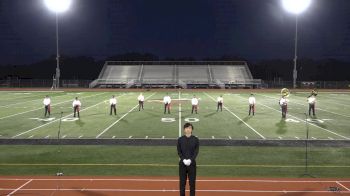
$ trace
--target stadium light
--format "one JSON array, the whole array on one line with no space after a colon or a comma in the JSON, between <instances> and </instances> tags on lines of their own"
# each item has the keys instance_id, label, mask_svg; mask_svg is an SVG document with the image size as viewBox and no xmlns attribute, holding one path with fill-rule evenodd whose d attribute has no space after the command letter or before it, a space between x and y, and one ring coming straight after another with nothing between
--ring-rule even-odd
<instances>
[{"instance_id":1,"label":"stadium light","mask_svg":"<svg viewBox=\"0 0 350 196\"><path fill-rule=\"evenodd\" d=\"M60 59L59 52L59 35L58 26L59 28L58 21L58 14L66 11L69 9L72 2L72 0L44 0L45 5L46 5L49 10L55 12L56 16L56 63L57 61L55 80L53 86L55 88L59 88L60 80L60 64L59 57Z\"/></svg>"},{"instance_id":2,"label":"stadium light","mask_svg":"<svg viewBox=\"0 0 350 196\"><path fill-rule=\"evenodd\" d=\"M71 4L71 0L44 0L44 2L48 9L54 12L59 13L64 12L68 10Z\"/></svg>"},{"instance_id":3,"label":"stadium light","mask_svg":"<svg viewBox=\"0 0 350 196\"><path fill-rule=\"evenodd\" d=\"M303 12L310 6L311 2L311 0L282 0L282 4L285 10L294 14L299 14Z\"/></svg>"},{"instance_id":4,"label":"stadium light","mask_svg":"<svg viewBox=\"0 0 350 196\"><path fill-rule=\"evenodd\" d=\"M291 13L295 14L296 18L295 33L295 49L294 60L293 79L293 88L295 88L297 87L296 83L297 77L297 68L296 70L297 62L297 53L298 35L298 15L305 11L311 4L312 2L312 0L281 0L283 8L287 11Z\"/></svg>"}]
</instances>

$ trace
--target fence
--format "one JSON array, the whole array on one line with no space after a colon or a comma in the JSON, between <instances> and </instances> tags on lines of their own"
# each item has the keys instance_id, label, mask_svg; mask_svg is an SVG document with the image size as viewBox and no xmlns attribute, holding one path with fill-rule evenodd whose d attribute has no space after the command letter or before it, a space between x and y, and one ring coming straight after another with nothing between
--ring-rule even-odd
<instances>
[{"instance_id":1,"label":"fence","mask_svg":"<svg viewBox=\"0 0 350 196\"><path fill-rule=\"evenodd\" d=\"M53 81L49 79L16 79L14 80L0 80L0 88L51 88L53 83ZM60 83L60 87L69 88L88 88L90 83L93 81L91 80L61 80Z\"/></svg>"},{"instance_id":2,"label":"fence","mask_svg":"<svg viewBox=\"0 0 350 196\"><path fill-rule=\"evenodd\" d=\"M53 82L49 79L14 79L10 80L0 80L0 88L51 88ZM298 88L307 88L328 89L350 89L350 81L298 81L297 84ZM93 81L91 80L61 80L60 87L69 88L89 88L89 84ZM293 81L261 81L261 87L266 88L293 88ZM225 88L237 88L237 86L228 86Z\"/></svg>"}]
</instances>

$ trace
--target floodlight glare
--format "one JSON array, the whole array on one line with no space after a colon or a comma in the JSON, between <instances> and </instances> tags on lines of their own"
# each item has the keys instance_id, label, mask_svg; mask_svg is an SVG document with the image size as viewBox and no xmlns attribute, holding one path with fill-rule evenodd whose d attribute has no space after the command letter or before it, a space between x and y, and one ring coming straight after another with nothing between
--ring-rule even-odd
<instances>
[{"instance_id":1,"label":"floodlight glare","mask_svg":"<svg viewBox=\"0 0 350 196\"><path fill-rule=\"evenodd\" d=\"M64 12L68 10L71 4L71 0L44 0L45 5L49 8L48 9L54 12L59 13Z\"/></svg>"},{"instance_id":2,"label":"floodlight glare","mask_svg":"<svg viewBox=\"0 0 350 196\"><path fill-rule=\"evenodd\" d=\"M312 0L282 0L282 4L285 10L294 14L299 14L306 10L310 5Z\"/></svg>"}]
</instances>

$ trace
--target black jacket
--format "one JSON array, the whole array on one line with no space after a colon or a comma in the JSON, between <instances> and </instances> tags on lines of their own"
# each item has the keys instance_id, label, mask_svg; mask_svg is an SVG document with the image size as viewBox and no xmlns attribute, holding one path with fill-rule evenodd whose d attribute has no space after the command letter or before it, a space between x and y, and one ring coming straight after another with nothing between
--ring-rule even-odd
<instances>
[{"instance_id":1,"label":"black jacket","mask_svg":"<svg viewBox=\"0 0 350 196\"><path fill-rule=\"evenodd\" d=\"M181 162L185 159L189 159L193 162L191 163L195 163L195 160L199 152L199 139L196 137L192 135L190 137L186 137L185 135L183 136L182 136L178 139L177 148L178 154L180 158L180 162Z\"/></svg>"}]
</instances>

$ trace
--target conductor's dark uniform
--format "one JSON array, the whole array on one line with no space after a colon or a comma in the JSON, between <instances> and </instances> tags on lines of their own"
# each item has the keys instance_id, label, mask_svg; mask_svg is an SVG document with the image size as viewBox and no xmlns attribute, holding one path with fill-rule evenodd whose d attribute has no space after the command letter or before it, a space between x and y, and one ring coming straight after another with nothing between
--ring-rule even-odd
<instances>
[{"instance_id":1,"label":"conductor's dark uniform","mask_svg":"<svg viewBox=\"0 0 350 196\"><path fill-rule=\"evenodd\" d=\"M187 177L187 175L189 179L190 191L190 196L195 196L195 192L196 172L196 160L195 160L199 152L199 139L196 137L192 135L188 137L184 135L178 139L177 149L179 157L180 157L179 167L180 187L180 196L185 196L185 190ZM192 163L188 166L185 165L183 161L185 159L190 159Z\"/></svg>"}]
</instances>

